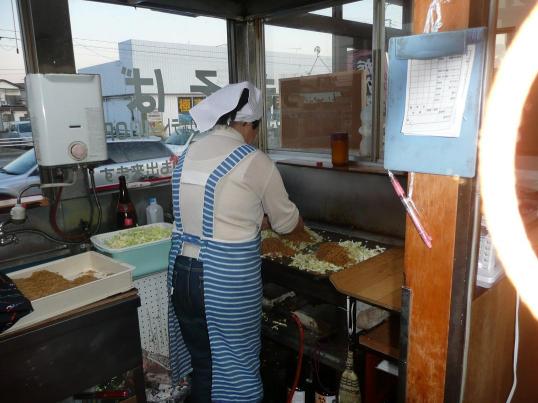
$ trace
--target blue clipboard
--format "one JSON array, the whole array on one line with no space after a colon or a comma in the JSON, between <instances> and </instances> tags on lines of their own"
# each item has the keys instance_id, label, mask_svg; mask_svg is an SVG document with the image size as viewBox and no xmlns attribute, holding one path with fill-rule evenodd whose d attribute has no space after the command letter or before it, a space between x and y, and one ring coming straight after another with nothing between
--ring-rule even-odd
<instances>
[{"instance_id":1,"label":"blue clipboard","mask_svg":"<svg viewBox=\"0 0 538 403\"><path fill-rule=\"evenodd\" d=\"M487 28L475 28L464 30L391 38L389 44L389 67L384 165L385 169L467 177L474 177L476 172L477 145L481 106L481 100L487 37ZM401 134L405 111L408 59L430 59L466 53L467 44L475 44L474 62L466 100L461 129L459 137L444 137L407 135Z\"/></svg>"}]
</instances>

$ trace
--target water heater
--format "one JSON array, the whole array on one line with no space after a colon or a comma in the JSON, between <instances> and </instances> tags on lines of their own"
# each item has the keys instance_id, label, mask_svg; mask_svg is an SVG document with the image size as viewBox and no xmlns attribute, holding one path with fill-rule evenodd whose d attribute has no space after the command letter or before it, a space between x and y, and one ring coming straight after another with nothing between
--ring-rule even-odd
<instances>
[{"instance_id":1,"label":"water heater","mask_svg":"<svg viewBox=\"0 0 538 403\"><path fill-rule=\"evenodd\" d=\"M28 74L25 79L28 105L33 133L33 138L37 161L40 166L46 167L90 164L107 160L107 152L100 80L99 75L75 74Z\"/></svg>"}]
</instances>

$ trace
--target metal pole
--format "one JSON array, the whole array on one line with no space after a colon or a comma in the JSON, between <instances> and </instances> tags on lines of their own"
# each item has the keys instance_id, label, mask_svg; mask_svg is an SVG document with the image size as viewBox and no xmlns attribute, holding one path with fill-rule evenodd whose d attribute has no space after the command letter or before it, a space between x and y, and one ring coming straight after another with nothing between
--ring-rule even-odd
<instances>
[{"instance_id":1,"label":"metal pole","mask_svg":"<svg viewBox=\"0 0 538 403\"><path fill-rule=\"evenodd\" d=\"M384 135L384 111L385 97L384 90L385 64L384 60L385 56L385 0L376 0L374 3L374 16L372 40L373 70L372 118L372 141L371 158L374 162L380 159L381 142Z\"/></svg>"}]
</instances>

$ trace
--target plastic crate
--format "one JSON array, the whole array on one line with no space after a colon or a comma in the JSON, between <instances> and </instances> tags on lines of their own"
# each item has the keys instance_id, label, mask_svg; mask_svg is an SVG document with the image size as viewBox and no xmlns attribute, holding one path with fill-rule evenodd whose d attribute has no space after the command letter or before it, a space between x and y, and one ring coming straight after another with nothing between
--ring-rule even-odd
<instances>
[{"instance_id":1,"label":"plastic crate","mask_svg":"<svg viewBox=\"0 0 538 403\"><path fill-rule=\"evenodd\" d=\"M123 233L143 228L160 227L172 230L173 225L168 223L156 223L134 228L106 233L93 236L91 240L94 246L98 251L119 261L127 263L135 267L133 274L134 279L161 271L166 270L168 265L168 256L171 246L171 238L169 238L119 249L114 249L106 246L106 241L120 233Z\"/></svg>"}]
</instances>

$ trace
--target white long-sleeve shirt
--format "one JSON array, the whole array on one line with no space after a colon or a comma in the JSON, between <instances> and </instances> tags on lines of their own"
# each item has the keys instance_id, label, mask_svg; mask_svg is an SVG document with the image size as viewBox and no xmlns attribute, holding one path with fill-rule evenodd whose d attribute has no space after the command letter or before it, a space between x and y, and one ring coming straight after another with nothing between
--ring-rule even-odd
<instances>
[{"instance_id":1,"label":"white long-sleeve shirt","mask_svg":"<svg viewBox=\"0 0 538 403\"><path fill-rule=\"evenodd\" d=\"M279 172L273 162L262 152L258 150L248 155L228 174L219 181L215 190L214 221L214 239L228 241L245 241L253 239L259 232L264 213L268 215L272 228L278 233L290 233L298 223L299 215L297 207L290 201ZM198 236L202 236L202 214L204 189L202 185L208 176L233 150L246 143L241 134L232 128L218 125L207 136L191 145L185 158L180 189L180 205L183 228L184 232ZM182 254L189 257L198 257L199 248L186 242Z\"/></svg>"}]
</instances>

